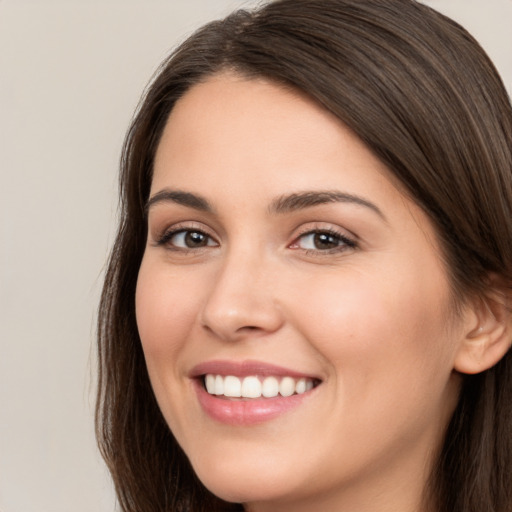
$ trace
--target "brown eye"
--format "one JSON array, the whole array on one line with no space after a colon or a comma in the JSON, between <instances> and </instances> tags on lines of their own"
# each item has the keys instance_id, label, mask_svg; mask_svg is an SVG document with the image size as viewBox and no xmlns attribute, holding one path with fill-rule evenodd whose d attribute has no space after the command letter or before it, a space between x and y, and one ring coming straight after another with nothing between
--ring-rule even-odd
<instances>
[{"instance_id":1,"label":"brown eye","mask_svg":"<svg viewBox=\"0 0 512 512\"><path fill-rule=\"evenodd\" d=\"M217 245L215 241L210 236L203 232L194 230L181 230L170 234L165 237L166 238L165 243L179 249L194 249Z\"/></svg>"},{"instance_id":2,"label":"brown eye","mask_svg":"<svg viewBox=\"0 0 512 512\"><path fill-rule=\"evenodd\" d=\"M315 233L313 237L313 243L316 249L323 250L330 249L340 246L340 240L332 234L326 233Z\"/></svg>"},{"instance_id":3,"label":"brown eye","mask_svg":"<svg viewBox=\"0 0 512 512\"><path fill-rule=\"evenodd\" d=\"M328 231L311 231L300 236L293 245L293 248L297 248L309 251L331 251L336 250L340 251L348 248L352 248L356 247L356 243L352 240L341 234Z\"/></svg>"},{"instance_id":4,"label":"brown eye","mask_svg":"<svg viewBox=\"0 0 512 512\"><path fill-rule=\"evenodd\" d=\"M208 237L204 233L198 232L189 231L185 233L184 240L186 246L190 248L202 247L208 245Z\"/></svg>"}]
</instances>

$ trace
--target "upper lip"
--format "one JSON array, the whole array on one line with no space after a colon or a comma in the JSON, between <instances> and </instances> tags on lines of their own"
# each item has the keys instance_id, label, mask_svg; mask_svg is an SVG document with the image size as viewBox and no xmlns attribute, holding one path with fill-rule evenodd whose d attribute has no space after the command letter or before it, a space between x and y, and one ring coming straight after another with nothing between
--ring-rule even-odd
<instances>
[{"instance_id":1,"label":"upper lip","mask_svg":"<svg viewBox=\"0 0 512 512\"><path fill-rule=\"evenodd\" d=\"M258 375L265 376L289 376L293 378L305 378L321 380L316 375L308 374L280 366L264 362L252 360L239 361L219 360L213 360L200 363L192 368L189 374L189 378L196 378L208 374L242 377Z\"/></svg>"}]
</instances>

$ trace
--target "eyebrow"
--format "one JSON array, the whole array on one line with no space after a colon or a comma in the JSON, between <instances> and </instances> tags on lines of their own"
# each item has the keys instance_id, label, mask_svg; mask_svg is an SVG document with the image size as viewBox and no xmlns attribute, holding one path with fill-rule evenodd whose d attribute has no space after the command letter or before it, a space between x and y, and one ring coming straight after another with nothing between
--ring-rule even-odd
<instances>
[{"instance_id":1,"label":"eyebrow","mask_svg":"<svg viewBox=\"0 0 512 512\"><path fill-rule=\"evenodd\" d=\"M161 203L170 202L179 204L183 206L210 213L214 211L213 207L210 204L205 198L199 195L188 192L177 190L163 189L152 196L147 202L145 206L145 213L147 214L152 206Z\"/></svg>"},{"instance_id":2,"label":"eyebrow","mask_svg":"<svg viewBox=\"0 0 512 512\"><path fill-rule=\"evenodd\" d=\"M368 208L380 216L383 220L387 222L386 218L382 211L373 203L359 196L338 191L326 190L328 191L307 191L281 196L274 200L269 207L269 212L278 214L291 212L329 203L350 203Z\"/></svg>"},{"instance_id":3,"label":"eyebrow","mask_svg":"<svg viewBox=\"0 0 512 512\"><path fill-rule=\"evenodd\" d=\"M382 211L373 203L359 196L338 191L326 190L328 191L306 191L280 196L272 201L269 207L270 214L279 214L288 213L321 205L331 203L350 203L367 208L379 215L383 220L387 222L386 218ZM194 193L177 190L172 190L165 188L152 196L147 202L145 206L145 213L147 214L150 208L155 205L161 203L170 202L201 211L209 213L214 213L214 209L208 201L204 197Z\"/></svg>"}]
</instances>

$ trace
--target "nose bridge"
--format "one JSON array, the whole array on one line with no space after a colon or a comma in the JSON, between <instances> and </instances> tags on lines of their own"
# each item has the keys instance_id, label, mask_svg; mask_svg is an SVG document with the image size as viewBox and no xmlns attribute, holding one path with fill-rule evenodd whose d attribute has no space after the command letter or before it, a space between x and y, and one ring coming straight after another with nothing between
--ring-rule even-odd
<instances>
[{"instance_id":1,"label":"nose bridge","mask_svg":"<svg viewBox=\"0 0 512 512\"><path fill-rule=\"evenodd\" d=\"M281 313L272 287L273 265L271 259L265 255L264 250L258 250L250 244L241 244L228 250L218 267L215 274L210 293L205 302L202 313L202 325L222 339L236 339L248 335L269 333L278 329L282 322Z\"/></svg>"}]
</instances>

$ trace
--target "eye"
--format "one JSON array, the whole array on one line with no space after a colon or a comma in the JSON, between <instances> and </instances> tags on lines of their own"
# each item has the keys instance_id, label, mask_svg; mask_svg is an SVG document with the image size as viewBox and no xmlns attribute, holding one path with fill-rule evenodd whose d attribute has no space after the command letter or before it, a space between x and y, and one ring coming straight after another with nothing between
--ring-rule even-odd
<instances>
[{"instance_id":1,"label":"eye","mask_svg":"<svg viewBox=\"0 0 512 512\"><path fill-rule=\"evenodd\" d=\"M158 241L158 245L167 245L172 247L170 248L181 249L197 249L205 247L213 247L218 245L215 240L207 234L199 230L189 229L180 229L165 233L162 238Z\"/></svg>"},{"instance_id":2,"label":"eye","mask_svg":"<svg viewBox=\"0 0 512 512\"><path fill-rule=\"evenodd\" d=\"M303 234L296 239L290 247L293 249L302 249L308 251L322 251L327 252L338 251L356 247L356 243L344 235L330 230L315 230Z\"/></svg>"}]
</instances>

